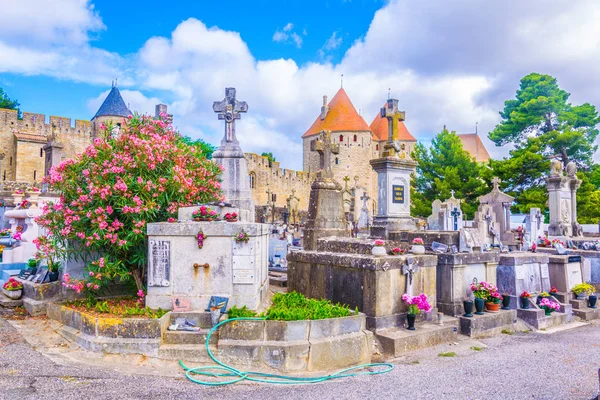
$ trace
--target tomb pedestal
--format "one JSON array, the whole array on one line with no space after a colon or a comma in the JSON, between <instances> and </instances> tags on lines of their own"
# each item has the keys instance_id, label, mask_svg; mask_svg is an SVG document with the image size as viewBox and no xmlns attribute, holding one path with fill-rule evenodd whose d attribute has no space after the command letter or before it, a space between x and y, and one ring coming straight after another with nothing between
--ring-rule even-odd
<instances>
[{"instance_id":1,"label":"tomb pedestal","mask_svg":"<svg viewBox=\"0 0 600 400\"><path fill-rule=\"evenodd\" d=\"M548 266L551 285L557 288L561 292L571 292L572 287L583 282L582 265L582 260L581 256L563 255L550 255Z\"/></svg>"},{"instance_id":2,"label":"tomb pedestal","mask_svg":"<svg viewBox=\"0 0 600 400\"><path fill-rule=\"evenodd\" d=\"M548 292L551 288L549 271L548 266L549 258L548 254L517 252L515 253L501 253L499 260L499 264L497 268L497 284L499 291L502 295L507 294L517 298L510 303L515 307L519 298L520 294L526 291L530 293L538 293L544 291Z\"/></svg>"},{"instance_id":3,"label":"tomb pedestal","mask_svg":"<svg viewBox=\"0 0 600 400\"><path fill-rule=\"evenodd\" d=\"M320 238L334 236L341 237L350 236L347 230L346 219L344 214L343 199L340 185L332 179L318 179L313 182L311 188L307 221L304 233L303 245L306 250L316 250L317 246L317 242Z\"/></svg>"},{"instance_id":4,"label":"tomb pedestal","mask_svg":"<svg viewBox=\"0 0 600 400\"><path fill-rule=\"evenodd\" d=\"M244 305L251 309L256 309L264 298L268 289L268 226L263 224L219 221L210 222L150 223L147 228L148 242L148 293L145 303L150 307L171 310L174 299L189 299L192 310L203 310L207 308L211 296L229 297L228 308L234 305L240 307ZM236 243L234 237L243 231L249 235L249 243ZM202 249L198 247L196 235L201 231L207 236Z\"/></svg>"}]
</instances>

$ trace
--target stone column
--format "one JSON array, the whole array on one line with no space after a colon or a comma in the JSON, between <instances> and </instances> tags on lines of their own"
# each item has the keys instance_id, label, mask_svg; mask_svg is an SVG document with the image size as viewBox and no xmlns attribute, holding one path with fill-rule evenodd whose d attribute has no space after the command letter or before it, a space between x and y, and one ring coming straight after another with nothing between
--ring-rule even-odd
<instances>
[{"instance_id":1,"label":"stone column","mask_svg":"<svg viewBox=\"0 0 600 400\"><path fill-rule=\"evenodd\" d=\"M54 166L59 165L62 159L62 153L63 145L56 141L50 141L42 148L45 153L45 167L44 171L45 176L49 175L50 169Z\"/></svg>"},{"instance_id":2,"label":"stone column","mask_svg":"<svg viewBox=\"0 0 600 400\"><path fill-rule=\"evenodd\" d=\"M577 200L576 195L577 191L580 186L582 181L574 177L570 177L571 204L571 227L573 236L583 236L583 231L581 226L578 222L577 213Z\"/></svg>"}]
</instances>

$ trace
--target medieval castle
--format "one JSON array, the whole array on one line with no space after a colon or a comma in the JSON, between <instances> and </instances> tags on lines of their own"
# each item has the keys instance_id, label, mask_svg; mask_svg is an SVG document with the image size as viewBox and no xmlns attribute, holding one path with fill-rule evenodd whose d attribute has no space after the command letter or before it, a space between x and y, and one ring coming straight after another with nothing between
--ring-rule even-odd
<instances>
[{"instance_id":1,"label":"medieval castle","mask_svg":"<svg viewBox=\"0 0 600 400\"><path fill-rule=\"evenodd\" d=\"M319 154L311 149L310 144L322 130L331 130L333 138L339 142L340 151L332 160L332 169L336 180L343 185L346 211L361 209L360 198L364 192L370 197L369 204L372 210L376 210L377 190L377 177L370 165L370 160L380 157L388 137L388 121L377 114L369 126L355 108L342 87L330 101L324 95L321 110L314 122L302 136L303 144L303 171L282 169L279 162L269 162L268 158L252 153L246 153L250 184L255 204L260 208L287 208L295 212L307 210L311 183L320 167ZM85 149L99 132L102 123L119 126L122 120L132 114L114 85L99 109L90 121L76 120L73 127L69 118L50 116L48 123L44 114L23 112L21 120L16 110L0 109L0 176L5 188L18 184L39 184L46 174L49 165L56 165L62 160L74 157ZM490 156L477 134L459 135L463 142L463 147L480 162L486 162ZM417 141L410 133L403 122L399 122L400 141L407 152L412 152ZM166 112L166 105L156 105L156 113Z\"/></svg>"}]
</instances>

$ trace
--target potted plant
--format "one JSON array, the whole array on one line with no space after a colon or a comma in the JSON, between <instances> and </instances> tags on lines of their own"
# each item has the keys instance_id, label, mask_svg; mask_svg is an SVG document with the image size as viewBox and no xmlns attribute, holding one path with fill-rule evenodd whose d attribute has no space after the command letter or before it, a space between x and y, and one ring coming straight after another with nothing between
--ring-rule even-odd
<instances>
[{"instance_id":1,"label":"potted plant","mask_svg":"<svg viewBox=\"0 0 600 400\"><path fill-rule=\"evenodd\" d=\"M392 249L392 254L395 255L403 255L405 252L406 251L397 247L396 247Z\"/></svg>"},{"instance_id":2,"label":"potted plant","mask_svg":"<svg viewBox=\"0 0 600 400\"><path fill-rule=\"evenodd\" d=\"M549 299L551 298L548 297L544 297L540 302L539 307L543 309L545 312L545 316L550 316L552 312L560 310L560 305Z\"/></svg>"},{"instance_id":3,"label":"potted plant","mask_svg":"<svg viewBox=\"0 0 600 400\"><path fill-rule=\"evenodd\" d=\"M13 300L16 300L20 298L22 294L23 286L21 282L11 277L8 281L4 283L3 288L3 294Z\"/></svg>"},{"instance_id":4,"label":"potted plant","mask_svg":"<svg viewBox=\"0 0 600 400\"><path fill-rule=\"evenodd\" d=\"M12 233L10 228L7 228L0 230L0 237L10 237Z\"/></svg>"},{"instance_id":5,"label":"potted plant","mask_svg":"<svg viewBox=\"0 0 600 400\"><path fill-rule=\"evenodd\" d=\"M41 193L41 190L38 188L34 186L32 187L28 187L26 190L28 196L31 203L37 204L38 199Z\"/></svg>"},{"instance_id":6,"label":"potted plant","mask_svg":"<svg viewBox=\"0 0 600 400\"><path fill-rule=\"evenodd\" d=\"M504 293L502 296L502 310L510 310L511 297L508 293Z\"/></svg>"},{"instance_id":7,"label":"potted plant","mask_svg":"<svg viewBox=\"0 0 600 400\"><path fill-rule=\"evenodd\" d=\"M557 298L558 294L558 291L556 287L552 286L549 292L551 296L552 296L556 298Z\"/></svg>"},{"instance_id":8,"label":"potted plant","mask_svg":"<svg viewBox=\"0 0 600 400\"><path fill-rule=\"evenodd\" d=\"M376 256L384 256L387 254L384 245L385 247L385 242L382 240L380 240L379 239L374 241L372 249L372 254Z\"/></svg>"},{"instance_id":9,"label":"potted plant","mask_svg":"<svg viewBox=\"0 0 600 400\"><path fill-rule=\"evenodd\" d=\"M548 298L552 296L547 292L542 292L537 296L536 303L536 304L540 305L539 304L543 298Z\"/></svg>"},{"instance_id":10,"label":"potted plant","mask_svg":"<svg viewBox=\"0 0 600 400\"><path fill-rule=\"evenodd\" d=\"M402 300L408 304L407 325L408 325L407 330L415 330L414 324L417 316L422 310L426 313L431 312L432 308L427 299L427 296L423 293L417 296L410 296L407 294L402 294Z\"/></svg>"},{"instance_id":11,"label":"potted plant","mask_svg":"<svg viewBox=\"0 0 600 400\"><path fill-rule=\"evenodd\" d=\"M13 201L15 206L19 205L22 201L24 196L24 191L21 189L15 189L12 193Z\"/></svg>"},{"instance_id":12,"label":"potted plant","mask_svg":"<svg viewBox=\"0 0 600 400\"><path fill-rule=\"evenodd\" d=\"M464 317L473 317L472 313L473 309L473 301L472 301L468 299L463 301L463 304L465 312Z\"/></svg>"},{"instance_id":13,"label":"potted plant","mask_svg":"<svg viewBox=\"0 0 600 400\"><path fill-rule=\"evenodd\" d=\"M192 218L196 221L214 221L218 220L219 216L216 211L211 208L204 205L197 210L192 213Z\"/></svg>"},{"instance_id":14,"label":"potted plant","mask_svg":"<svg viewBox=\"0 0 600 400\"><path fill-rule=\"evenodd\" d=\"M575 285L572 289L572 290L575 294L579 300L585 300L588 296L594 292L594 287L591 285L587 283L580 283L582 284Z\"/></svg>"},{"instance_id":15,"label":"potted plant","mask_svg":"<svg viewBox=\"0 0 600 400\"><path fill-rule=\"evenodd\" d=\"M479 283L473 283L470 288L473 293L475 306L476 310L475 315L483 315L484 313L483 311L485 307L485 303L490 293L487 282L483 281Z\"/></svg>"},{"instance_id":16,"label":"potted plant","mask_svg":"<svg viewBox=\"0 0 600 400\"><path fill-rule=\"evenodd\" d=\"M233 212L231 213L226 213L224 217L225 221L230 222L237 222L238 218L238 217L237 213Z\"/></svg>"},{"instance_id":17,"label":"potted plant","mask_svg":"<svg viewBox=\"0 0 600 400\"><path fill-rule=\"evenodd\" d=\"M531 296L527 291L524 291L520 296L521 304L521 308L525 309L529 309L529 300Z\"/></svg>"},{"instance_id":18,"label":"potted plant","mask_svg":"<svg viewBox=\"0 0 600 400\"><path fill-rule=\"evenodd\" d=\"M424 254L425 252L424 242L422 238L417 237L413 239L411 249L411 253L416 254Z\"/></svg>"},{"instance_id":19,"label":"potted plant","mask_svg":"<svg viewBox=\"0 0 600 400\"><path fill-rule=\"evenodd\" d=\"M486 300L486 310L489 312L498 312L500 308L500 302L501 304L503 298L499 293L496 288L496 290L490 290L490 292L487 299Z\"/></svg>"}]
</instances>

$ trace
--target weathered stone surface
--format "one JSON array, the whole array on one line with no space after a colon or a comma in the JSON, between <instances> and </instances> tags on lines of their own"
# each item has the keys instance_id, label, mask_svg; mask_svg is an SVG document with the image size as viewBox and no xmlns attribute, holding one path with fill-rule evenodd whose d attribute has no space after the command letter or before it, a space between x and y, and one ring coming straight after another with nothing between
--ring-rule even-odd
<instances>
[{"instance_id":1,"label":"weathered stone surface","mask_svg":"<svg viewBox=\"0 0 600 400\"><path fill-rule=\"evenodd\" d=\"M163 335L163 343L167 344L198 345L205 345L208 334L208 330L204 329L197 332L177 331L165 331ZM216 345L219 337L218 332L216 332L211 335L210 339L210 343Z\"/></svg>"},{"instance_id":2,"label":"weathered stone surface","mask_svg":"<svg viewBox=\"0 0 600 400\"><path fill-rule=\"evenodd\" d=\"M497 313L486 313L483 315L474 315L469 318L460 315L459 319L460 333L475 338L482 338L489 337L500 334L502 330L506 329L513 331L516 324L517 318L517 314L516 310L501 310Z\"/></svg>"},{"instance_id":3,"label":"weathered stone surface","mask_svg":"<svg viewBox=\"0 0 600 400\"><path fill-rule=\"evenodd\" d=\"M385 353L393 357L397 357L412 351L423 348L430 347L443 343L452 342L456 341L458 320L450 317L444 317L444 325L441 326L436 324L427 323L415 324L416 330L412 331L405 329L394 328L375 332L376 336L380 342Z\"/></svg>"},{"instance_id":4,"label":"weathered stone surface","mask_svg":"<svg viewBox=\"0 0 600 400\"><path fill-rule=\"evenodd\" d=\"M310 354L308 360L308 370L311 371L336 369L364 363L369 363L371 360L371 352L372 344L370 341L370 336L362 332L358 332L334 337L314 339L310 339Z\"/></svg>"},{"instance_id":5,"label":"weathered stone surface","mask_svg":"<svg viewBox=\"0 0 600 400\"><path fill-rule=\"evenodd\" d=\"M308 340L309 330L312 322L307 320L301 321L275 321L267 320L265 323L265 341L293 341Z\"/></svg>"},{"instance_id":6,"label":"weathered stone surface","mask_svg":"<svg viewBox=\"0 0 600 400\"><path fill-rule=\"evenodd\" d=\"M208 354L204 345L190 344L161 344L158 350L158 357L162 359L175 360L181 360L193 362L212 362ZM211 344L211 351L213 354L217 354L217 347Z\"/></svg>"},{"instance_id":7,"label":"weathered stone surface","mask_svg":"<svg viewBox=\"0 0 600 400\"><path fill-rule=\"evenodd\" d=\"M344 213L343 199L340 185L336 182L332 180L327 181L318 179L312 184L309 204L307 221L305 227L303 245L306 250L317 250L317 243L320 238L333 236L342 237L350 236L346 226L346 219Z\"/></svg>"},{"instance_id":8,"label":"weathered stone surface","mask_svg":"<svg viewBox=\"0 0 600 400\"><path fill-rule=\"evenodd\" d=\"M23 297L29 298L35 300L50 300L58 298L60 295L62 286L60 281L41 284L35 284L29 281L26 281L19 279L23 285Z\"/></svg>"},{"instance_id":9,"label":"weathered stone surface","mask_svg":"<svg viewBox=\"0 0 600 400\"><path fill-rule=\"evenodd\" d=\"M536 329L546 329L554 326L563 324L567 322L567 314L560 312L554 312L549 316L545 316L544 310L538 309L517 309L517 317L524 320L527 323Z\"/></svg>"},{"instance_id":10,"label":"weathered stone surface","mask_svg":"<svg viewBox=\"0 0 600 400\"><path fill-rule=\"evenodd\" d=\"M20 299L14 300L7 297L1 293L0 294L0 305L1 307L12 308L18 307L23 305L23 301Z\"/></svg>"},{"instance_id":11,"label":"weathered stone surface","mask_svg":"<svg viewBox=\"0 0 600 400\"><path fill-rule=\"evenodd\" d=\"M140 354L152 357L157 357L160 344L160 339L133 339L115 338L99 337L86 334L71 327L63 326L60 332L63 336L76 343L83 348L90 351L112 354Z\"/></svg>"},{"instance_id":12,"label":"weathered stone surface","mask_svg":"<svg viewBox=\"0 0 600 400\"><path fill-rule=\"evenodd\" d=\"M310 346L306 340L301 341L271 342L264 342L260 348L260 357L263 363L269 367L277 370L294 372L295 371L303 371L307 370Z\"/></svg>"},{"instance_id":13,"label":"weathered stone surface","mask_svg":"<svg viewBox=\"0 0 600 400\"><path fill-rule=\"evenodd\" d=\"M261 341L264 340L265 334L265 321L233 321L220 327L220 339L227 340Z\"/></svg>"},{"instance_id":14,"label":"weathered stone surface","mask_svg":"<svg viewBox=\"0 0 600 400\"><path fill-rule=\"evenodd\" d=\"M250 340L233 340L225 339L221 337L218 344L218 357L222 362L249 367L261 367L261 349L262 341Z\"/></svg>"},{"instance_id":15,"label":"weathered stone surface","mask_svg":"<svg viewBox=\"0 0 600 400\"><path fill-rule=\"evenodd\" d=\"M459 231L453 231L452 232L446 231L413 231L407 233L406 239L408 243L412 243L412 240L416 238L422 238L427 249L431 249L431 245L434 241L440 243L450 246L454 245L459 246Z\"/></svg>"}]
</instances>

